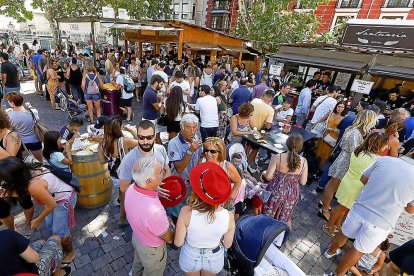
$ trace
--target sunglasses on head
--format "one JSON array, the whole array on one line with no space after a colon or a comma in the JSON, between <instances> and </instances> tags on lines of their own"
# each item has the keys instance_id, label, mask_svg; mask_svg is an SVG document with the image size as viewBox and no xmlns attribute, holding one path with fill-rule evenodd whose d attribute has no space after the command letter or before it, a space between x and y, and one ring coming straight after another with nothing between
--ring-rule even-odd
<instances>
[{"instance_id":1,"label":"sunglasses on head","mask_svg":"<svg viewBox=\"0 0 414 276\"><path fill-rule=\"evenodd\" d=\"M141 140L152 140L154 138L155 134L153 135L144 136L142 135L138 135L138 139Z\"/></svg>"},{"instance_id":2,"label":"sunglasses on head","mask_svg":"<svg viewBox=\"0 0 414 276\"><path fill-rule=\"evenodd\" d=\"M204 153L206 153L210 152L212 154L217 154L219 151L218 150L204 149Z\"/></svg>"}]
</instances>

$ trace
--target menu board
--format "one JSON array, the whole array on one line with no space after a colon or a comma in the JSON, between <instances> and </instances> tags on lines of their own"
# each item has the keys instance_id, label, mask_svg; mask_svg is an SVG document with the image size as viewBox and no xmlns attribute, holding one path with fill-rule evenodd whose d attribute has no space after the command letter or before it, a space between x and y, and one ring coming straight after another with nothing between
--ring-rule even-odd
<instances>
[{"instance_id":1,"label":"menu board","mask_svg":"<svg viewBox=\"0 0 414 276\"><path fill-rule=\"evenodd\" d=\"M406 212L403 212L399 217L396 224L394 231L388 236L390 240L391 243L399 246L410 240L414 239L414 215L411 215Z\"/></svg>"},{"instance_id":2,"label":"menu board","mask_svg":"<svg viewBox=\"0 0 414 276\"><path fill-rule=\"evenodd\" d=\"M361 93L366 95L370 94L371 90L373 86L374 82L362 80L360 79L355 79L352 85L350 90L353 92Z\"/></svg>"},{"instance_id":3,"label":"menu board","mask_svg":"<svg viewBox=\"0 0 414 276\"><path fill-rule=\"evenodd\" d=\"M280 76L281 72L283 68L283 64L277 64L273 65L270 65L270 69L269 71L270 75L276 76Z\"/></svg>"}]
</instances>

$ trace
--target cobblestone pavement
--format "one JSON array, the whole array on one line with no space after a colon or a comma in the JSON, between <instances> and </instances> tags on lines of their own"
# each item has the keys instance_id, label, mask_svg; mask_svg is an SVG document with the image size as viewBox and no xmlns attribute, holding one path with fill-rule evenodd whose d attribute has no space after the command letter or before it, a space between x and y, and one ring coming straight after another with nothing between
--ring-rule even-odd
<instances>
[{"instance_id":1,"label":"cobblestone pavement","mask_svg":"<svg viewBox=\"0 0 414 276\"><path fill-rule=\"evenodd\" d=\"M112 200L104 206L91 210L76 208L75 213L77 226L72 231L74 245L77 255L74 261L71 265L74 276L98 275L102 276L107 275L127 275L131 269L133 258L133 247L131 241L132 230L129 226L119 228L116 221L119 211L119 207L116 202L118 192L114 188ZM324 223L317 215L316 206L320 196L311 192L317 185L313 183L302 188L301 197L294 214L292 221L292 231L286 244L282 247L282 251L308 275L320 275L335 268L337 260L330 260L323 257L322 253L328 245L331 238L321 230ZM27 82L22 84L22 93L26 94L25 102L29 101L39 110L40 118L58 131L66 122L68 117L61 111L55 111L50 108L50 103L45 101L42 97L35 95L32 82ZM169 248L168 255L168 264L164 275L183 275L178 264L179 251ZM44 227L44 222L39 229L33 233L32 240L47 238L50 234ZM135 115L134 124L141 118L141 104L134 101L133 108ZM19 228L24 218L22 211L15 207L13 212L16 216L17 226Z\"/></svg>"}]
</instances>

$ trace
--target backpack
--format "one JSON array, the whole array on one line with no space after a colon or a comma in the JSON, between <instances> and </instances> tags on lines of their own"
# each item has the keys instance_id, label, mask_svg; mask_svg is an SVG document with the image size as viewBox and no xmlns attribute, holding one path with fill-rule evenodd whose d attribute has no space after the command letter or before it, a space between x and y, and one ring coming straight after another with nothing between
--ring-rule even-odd
<instances>
[{"instance_id":1,"label":"backpack","mask_svg":"<svg viewBox=\"0 0 414 276\"><path fill-rule=\"evenodd\" d=\"M125 74L123 76L124 89L126 93L133 93L135 90L135 84L131 77Z\"/></svg>"},{"instance_id":2,"label":"backpack","mask_svg":"<svg viewBox=\"0 0 414 276\"><path fill-rule=\"evenodd\" d=\"M99 88L95 80L97 79L97 74L92 80L87 73L86 77L88 81L88 83L86 89L86 94L91 95L100 93L99 92Z\"/></svg>"},{"instance_id":3,"label":"backpack","mask_svg":"<svg viewBox=\"0 0 414 276\"><path fill-rule=\"evenodd\" d=\"M64 182L73 188L74 188L75 191L79 193L81 188L80 182L78 177L69 172L57 167L50 163L47 165L42 166L47 169L54 175L62 181Z\"/></svg>"}]
</instances>

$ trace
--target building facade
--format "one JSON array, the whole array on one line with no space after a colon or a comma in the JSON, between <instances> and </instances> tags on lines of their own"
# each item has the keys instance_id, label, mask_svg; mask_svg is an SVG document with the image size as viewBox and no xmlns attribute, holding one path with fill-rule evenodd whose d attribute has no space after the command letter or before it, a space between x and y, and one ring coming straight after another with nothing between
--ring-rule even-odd
<instances>
[{"instance_id":1,"label":"building facade","mask_svg":"<svg viewBox=\"0 0 414 276\"><path fill-rule=\"evenodd\" d=\"M205 27L206 25L207 4L208 0L173 0L172 10L173 12L173 19L186 22L186 23L190 23Z\"/></svg>"},{"instance_id":2,"label":"building facade","mask_svg":"<svg viewBox=\"0 0 414 276\"><path fill-rule=\"evenodd\" d=\"M228 33L231 28L235 28L237 23L238 11L238 0L208 0L207 6L206 23L206 27L219 31Z\"/></svg>"},{"instance_id":3,"label":"building facade","mask_svg":"<svg viewBox=\"0 0 414 276\"><path fill-rule=\"evenodd\" d=\"M333 0L326 4L320 5L316 8L315 13L320 20L321 25L318 31L320 32L332 30L335 26L337 24L351 18L358 19L384 19L407 20L414 20L414 11L413 4L414 0ZM295 7L300 9L300 3Z\"/></svg>"}]
</instances>

